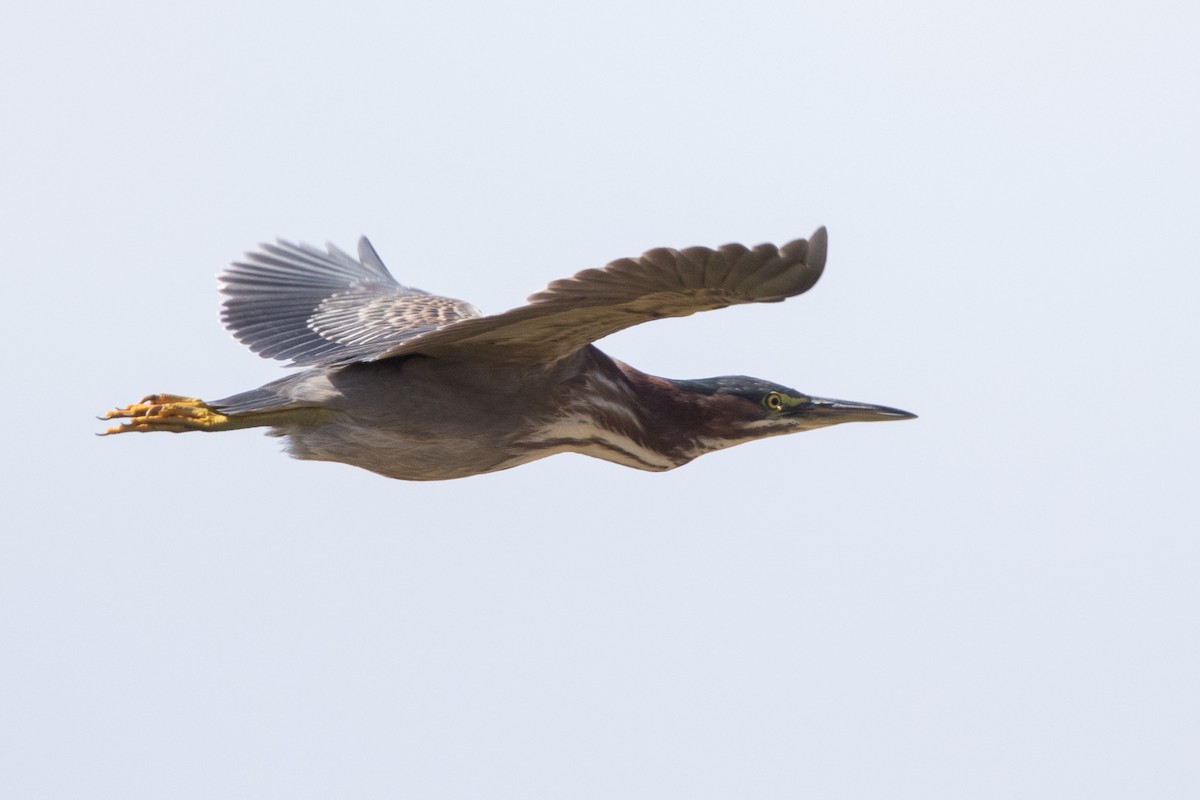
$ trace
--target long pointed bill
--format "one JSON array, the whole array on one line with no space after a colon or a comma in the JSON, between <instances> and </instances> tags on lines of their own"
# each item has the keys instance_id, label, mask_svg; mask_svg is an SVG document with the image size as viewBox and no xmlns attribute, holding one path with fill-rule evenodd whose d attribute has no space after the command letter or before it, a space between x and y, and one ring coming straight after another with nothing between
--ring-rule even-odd
<instances>
[{"instance_id":1,"label":"long pointed bill","mask_svg":"<svg viewBox=\"0 0 1200 800\"><path fill-rule=\"evenodd\" d=\"M850 422L865 422L915 419L916 415L905 411L889 407L856 402L810 397L810 403L797 409L798 415L815 421L822 426Z\"/></svg>"}]
</instances>

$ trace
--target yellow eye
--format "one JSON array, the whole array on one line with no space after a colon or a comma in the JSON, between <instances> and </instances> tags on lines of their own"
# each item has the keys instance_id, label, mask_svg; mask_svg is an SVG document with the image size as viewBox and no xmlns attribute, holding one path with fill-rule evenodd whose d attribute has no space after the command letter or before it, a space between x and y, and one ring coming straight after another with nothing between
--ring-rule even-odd
<instances>
[{"instance_id":1,"label":"yellow eye","mask_svg":"<svg viewBox=\"0 0 1200 800\"><path fill-rule=\"evenodd\" d=\"M764 399L764 404L770 411L781 411L784 406L784 400L782 395L778 392L770 392Z\"/></svg>"}]
</instances>

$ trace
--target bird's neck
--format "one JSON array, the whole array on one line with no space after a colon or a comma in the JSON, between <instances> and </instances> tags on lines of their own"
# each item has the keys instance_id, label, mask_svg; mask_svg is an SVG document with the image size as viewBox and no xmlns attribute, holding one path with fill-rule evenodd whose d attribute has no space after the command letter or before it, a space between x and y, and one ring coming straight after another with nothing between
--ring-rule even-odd
<instances>
[{"instance_id":1,"label":"bird's neck","mask_svg":"<svg viewBox=\"0 0 1200 800\"><path fill-rule=\"evenodd\" d=\"M692 394L680 391L675 381L645 373L594 349L592 368L586 371L590 385L581 396L592 396L593 418L596 425L643 448L654 451L677 467L701 454L717 448L712 409L697 401Z\"/></svg>"},{"instance_id":2,"label":"bird's neck","mask_svg":"<svg viewBox=\"0 0 1200 800\"><path fill-rule=\"evenodd\" d=\"M698 401L694 393L679 389L678 382L643 373L589 346L580 351L571 363L562 365L566 372L557 387L551 413L536 420L530 427L519 430L513 444L515 455L512 465L559 452L577 452L639 469L661 471L678 467L700 455L727 445L714 433L713 408Z\"/></svg>"}]
</instances>

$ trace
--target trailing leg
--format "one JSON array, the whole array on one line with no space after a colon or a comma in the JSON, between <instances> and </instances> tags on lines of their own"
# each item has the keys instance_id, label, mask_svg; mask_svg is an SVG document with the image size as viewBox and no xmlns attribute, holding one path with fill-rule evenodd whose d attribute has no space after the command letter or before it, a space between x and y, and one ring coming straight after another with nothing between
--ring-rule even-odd
<instances>
[{"instance_id":1,"label":"trailing leg","mask_svg":"<svg viewBox=\"0 0 1200 800\"><path fill-rule=\"evenodd\" d=\"M135 432L165 431L172 432L207 431L222 431L264 426L315 425L327 421L334 412L327 409L312 407L277 408L252 411L223 413L211 405L197 398L168 394L153 394L145 397L139 402L106 412L102 418L106 420L121 419L129 421L109 428L102 435Z\"/></svg>"}]
</instances>

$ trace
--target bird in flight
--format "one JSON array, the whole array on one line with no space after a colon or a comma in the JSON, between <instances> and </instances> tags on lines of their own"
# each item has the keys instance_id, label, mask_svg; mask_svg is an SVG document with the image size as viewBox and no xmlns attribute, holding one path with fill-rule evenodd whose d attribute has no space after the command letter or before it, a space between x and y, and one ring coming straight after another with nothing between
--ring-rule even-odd
<instances>
[{"instance_id":1,"label":"bird in flight","mask_svg":"<svg viewBox=\"0 0 1200 800\"><path fill-rule=\"evenodd\" d=\"M815 397L745 375L679 381L646 374L601 352L592 342L622 329L648 321L745 303L781 301L809 290L821 275L826 259L827 233L824 228L785 245L660 248L556 281L530 297L526 305L488 316L470 304L402 285L393 278L365 236L359 242L357 259L329 244L327 251L281 241L261 245L221 273L222 321L237 339L262 356L306 368L258 388L215 401L160 393L104 414L103 419L124 421L104 433L218 431L267 426L296 458L342 462L401 480L443 480L503 470L558 453L573 451L642 470L666 471L704 454L753 440L849 422L911 419L915 415L889 407Z\"/></svg>"}]
</instances>

